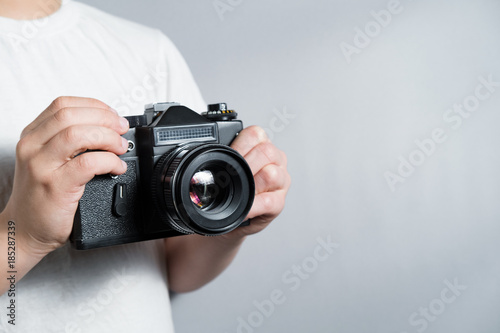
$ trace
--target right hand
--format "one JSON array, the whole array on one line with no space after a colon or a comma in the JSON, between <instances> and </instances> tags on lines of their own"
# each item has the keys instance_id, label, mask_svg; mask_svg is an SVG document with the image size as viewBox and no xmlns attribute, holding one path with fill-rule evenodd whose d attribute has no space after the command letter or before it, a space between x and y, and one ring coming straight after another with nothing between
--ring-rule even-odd
<instances>
[{"instance_id":1,"label":"right hand","mask_svg":"<svg viewBox=\"0 0 500 333\"><path fill-rule=\"evenodd\" d=\"M12 194L3 213L7 219L16 221L18 243L25 254L42 257L65 244L71 232L75 213L86 184L96 175L109 173L118 175L126 172L126 166L118 156L127 151L127 141L120 136L128 131L128 122L105 104L95 99L72 97L59 97L29 125L23 131L16 150L16 166ZM81 154L87 150L98 150Z\"/></svg>"}]
</instances>

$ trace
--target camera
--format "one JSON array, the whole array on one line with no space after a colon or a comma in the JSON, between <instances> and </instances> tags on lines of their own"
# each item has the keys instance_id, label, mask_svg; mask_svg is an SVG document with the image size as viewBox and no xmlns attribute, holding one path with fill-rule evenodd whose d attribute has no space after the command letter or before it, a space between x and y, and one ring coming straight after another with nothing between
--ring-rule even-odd
<instances>
[{"instance_id":1,"label":"camera","mask_svg":"<svg viewBox=\"0 0 500 333\"><path fill-rule=\"evenodd\" d=\"M242 122L236 119L238 113L227 109L226 103L210 104L206 112L200 114L178 103L157 103L146 105L144 114L126 117L130 125L130 130L122 136L129 142L128 151L119 157L128 165L124 175L98 175L88 182L74 218L73 230L70 239L74 248L81 250L189 234L215 236L227 233L240 226L248 224L245 220L254 200L255 186L252 172L243 157L228 146L243 128Z\"/></svg>"}]
</instances>

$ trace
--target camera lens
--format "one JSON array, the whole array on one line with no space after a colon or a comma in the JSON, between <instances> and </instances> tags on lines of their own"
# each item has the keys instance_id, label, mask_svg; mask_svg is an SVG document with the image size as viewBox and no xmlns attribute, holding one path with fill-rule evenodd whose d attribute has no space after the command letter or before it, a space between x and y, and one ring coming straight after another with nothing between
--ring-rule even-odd
<instances>
[{"instance_id":1,"label":"camera lens","mask_svg":"<svg viewBox=\"0 0 500 333\"><path fill-rule=\"evenodd\" d=\"M190 186L190 197L193 203L200 208L205 208L209 206L215 201L216 195L216 185L214 179L213 173L208 170L202 170L195 173L191 179Z\"/></svg>"},{"instance_id":2,"label":"camera lens","mask_svg":"<svg viewBox=\"0 0 500 333\"><path fill-rule=\"evenodd\" d=\"M157 174L156 190L159 212L165 222L178 231L185 233L195 233L207 235L217 235L229 232L239 226L248 213L253 202L255 189L252 173L244 158L232 149L226 146L214 144L197 146L182 146L163 156L156 166Z\"/></svg>"},{"instance_id":3,"label":"camera lens","mask_svg":"<svg viewBox=\"0 0 500 333\"><path fill-rule=\"evenodd\" d=\"M190 184L190 197L192 202L201 209L212 209L218 206L222 201L223 203L225 199L229 194L229 188L223 191L219 190L218 186L216 182L216 177L226 174L223 170L216 173L210 170L204 169L195 173L191 179Z\"/></svg>"}]
</instances>

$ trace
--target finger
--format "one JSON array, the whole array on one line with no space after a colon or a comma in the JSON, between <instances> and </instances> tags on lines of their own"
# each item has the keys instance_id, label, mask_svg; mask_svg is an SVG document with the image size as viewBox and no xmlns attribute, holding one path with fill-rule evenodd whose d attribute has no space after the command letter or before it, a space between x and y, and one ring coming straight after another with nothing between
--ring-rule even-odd
<instances>
[{"instance_id":1,"label":"finger","mask_svg":"<svg viewBox=\"0 0 500 333\"><path fill-rule=\"evenodd\" d=\"M265 192L270 192L275 191L286 188L289 180L289 176L287 172L282 168L274 164L268 164L261 169L254 177L256 192L258 194Z\"/></svg>"},{"instance_id":2,"label":"finger","mask_svg":"<svg viewBox=\"0 0 500 333\"><path fill-rule=\"evenodd\" d=\"M252 148L261 143L266 142L270 142L270 141L265 132L261 127L255 126L250 126L250 127L243 129L234 140L230 146L237 151L244 157Z\"/></svg>"},{"instance_id":3,"label":"finger","mask_svg":"<svg viewBox=\"0 0 500 333\"><path fill-rule=\"evenodd\" d=\"M252 148L244 157L250 167L252 171L253 175L255 175L265 166L269 164L274 164L280 166L286 166L286 160L285 155L270 142L265 142L257 145Z\"/></svg>"},{"instance_id":4,"label":"finger","mask_svg":"<svg viewBox=\"0 0 500 333\"><path fill-rule=\"evenodd\" d=\"M286 191L275 191L273 192L267 192L261 193L255 196L254 202L250 211L248 215L247 214L247 219L253 219L257 217L266 217L266 220L271 220L280 214L284 207Z\"/></svg>"},{"instance_id":5,"label":"finger","mask_svg":"<svg viewBox=\"0 0 500 333\"><path fill-rule=\"evenodd\" d=\"M21 137L22 137L34 129L42 123L48 118L52 116L60 110L66 108L76 107L93 108L107 110L116 113L116 112L106 104L96 99L91 98L75 97L68 97L59 97L54 100L45 111L44 111L30 124L22 131Z\"/></svg>"},{"instance_id":6,"label":"finger","mask_svg":"<svg viewBox=\"0 0 500 333\"><path fill-rule=\"evenodd\" d=\"M127 150L128 146L128 142L116 132L106 127L90 126L71 126L58 133L40 150L40 154L45 157L44 162L56 167L72 159L74 156L87 150L99 150L108 151L117 154L124 154Z\"/></svg>"},{"instance_id":7,"label":"finger","mask_svg":"<svg viewBox=\"0 0 500 333\"><path fill-rule=\"evenodd\" d=\"M101 152L90 152L79 155L61 167L64 174L60 179L68 183L63 184L67 188L83 186L84 185L97 175L109 174L118 175L125 173L127 169L126 163L113 153L99 151Z\"/></svg>"},{"instance_id":8,"label":"finger","mask_svg":"<svg viewBox=\"0 0 500 333\"><path fill-rule=\"evenodd\" d=\"M127 120L108 110L92 108L73 107L71 108L64 108L54 113L30 132L31 140L41 145L45 144L57 134L61 131L72 126L79 125L92 125L110 128L120 134L124 134L128 130L129 124Z\"/></svg>"}]
</instances>

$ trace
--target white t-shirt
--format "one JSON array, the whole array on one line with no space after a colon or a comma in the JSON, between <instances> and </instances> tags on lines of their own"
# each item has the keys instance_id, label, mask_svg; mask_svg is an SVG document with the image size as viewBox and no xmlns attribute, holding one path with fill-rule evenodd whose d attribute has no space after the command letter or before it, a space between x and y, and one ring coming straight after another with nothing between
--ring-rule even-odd
<instances>
[{"instance_id":1,"label":"white t-shirt","mask_svg":"<svg viewBox=\"0 0 500 333\"><path fill-rule=\"evenodd\" d=\"M160 32L107 14L77 2L65 1L61 9L49 17L36 21L18 21L0 17L0 211L4 208L10 194L14 167L15 147L22 129L28 124L58 96L80 96L97 98L117 109L122 115L141 114L146 103L165 101L177 101L200 112L205 105L186 63L174 45ZM0 299L0 332L172 332L173 328L166 277L163 241L157 240L87 251L75 251L68 245L48 255L17 284L16 307L16 327L9 326L6 308L9 301L5 294Z\"/></svg>"}]
</instances>

